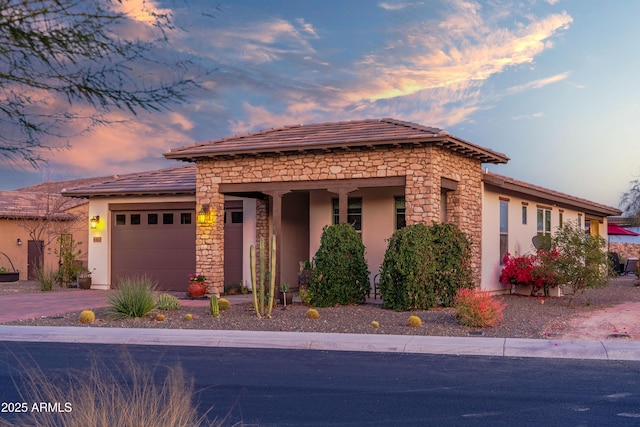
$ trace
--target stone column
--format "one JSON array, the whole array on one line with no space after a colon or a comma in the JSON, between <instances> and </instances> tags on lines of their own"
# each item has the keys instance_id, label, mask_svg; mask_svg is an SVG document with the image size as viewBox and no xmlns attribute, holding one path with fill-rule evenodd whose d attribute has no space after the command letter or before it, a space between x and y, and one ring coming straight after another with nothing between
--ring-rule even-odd
<instances>
[{"instance_id":1,"label":"stone column","mask_svg":"<svg viewBox=\"0 0 640 427\"><path fill-rule=\"evenodd\" d=\"M224 195L219 192L219 179L204 166L199 168L196 180L196 212L199 212L206 204L215 214L212 219L202 224L196 224L196 270L207 277L206 281L209 294L221 294L224 290Z\"/></svg>"}]
</instances>

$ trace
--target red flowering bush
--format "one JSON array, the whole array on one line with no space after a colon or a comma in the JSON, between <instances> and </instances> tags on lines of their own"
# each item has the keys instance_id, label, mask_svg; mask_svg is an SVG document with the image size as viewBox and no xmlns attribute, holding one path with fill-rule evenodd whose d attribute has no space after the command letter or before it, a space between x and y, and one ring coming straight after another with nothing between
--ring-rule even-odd
<instances>
[{"instance_id":1,"label":"red flowering bush","mask_svg":"<svg viewBox=\"0 0 640 427\"><path fill-rule=\"evenodd\" d=\"M508 252L503 259L504 266L499 277L500 282L507 286L516 285L529 285L533 283L533 277L532 273L534 268L535 260L532 256L527 255L518 257L512 257Z\"/></svg>"},{"instance_id":2,"label":"red flowering bush","mask_svg":"<svg viewBox=\"0 0 640 427\"><path fill-rule=\"evenodd\" d=\"M504 266L499 277L500 282L507 286L516 285L532 286L532 294L536 293L542 288L546 297L549 293L549 288L557 284L556 264L560 253L554 248L550 250L538 249L535 255L526 255L518 257L512 257L508 252L503 259Z\"/></svg>"},{"instance_id":3,"label":"red flowering bush","mask_svg":"<svg viewBox=\"0 0 640 427\"><path fill-rule=\"evenodd\" d=\"M460 324L472 327L492 327L498 324L502 319L502 312L505 306L504 304L494 299L489 292L483 291L477 291L470 289L462 288L458 290L455 303L456 313L456 318Z\"/></svg>"}]
</instances>

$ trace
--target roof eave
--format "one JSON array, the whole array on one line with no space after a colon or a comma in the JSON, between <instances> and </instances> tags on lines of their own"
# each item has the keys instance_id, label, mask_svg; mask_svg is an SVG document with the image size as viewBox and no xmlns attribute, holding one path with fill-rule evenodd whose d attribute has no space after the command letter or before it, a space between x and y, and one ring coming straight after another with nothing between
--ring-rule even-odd
<instances>
[{"instance_id":1,"label":"roof eave","mask_svg":"<svg viewBox=\"0 0 640 427\"><path fill-rule=\"evenodd\" d=\"M361 149L373 149L386 146L419 145L433 145L454 151L464 156L475 158L484 163L506 163L510 160L506 155L482 148L460 139L448 136L428 136L430 137L393 140L365 141L344 142L328 144L300 144L283 146L276 144L271 144L259 147L254 147L242 149L216 149L212 146L205 150L197 149L180 149L163 154L165 158L193 162L203 159L210 158L247 156L268 155L277 155L293 153Z\"/></svg>"},{"instance_id":2,"label":"roof eave","mask_svg":"<svg viewBox=\"0 0 640 427\"><path fill-rule=\"evenodd\" d=\"M99 191L77 191L79 192L69 191L63 192L62 195L66 197L81 198L106 197L116 197L139 196L174 196L195 195L195 185L193 189L160 190L149 191L141 190L118 191L114 190L106 191L107 190Z\"/></svg>"},{"instance_id":3,"label":"roof eave","mask_svg":"<svg viewBox=\"0 0 640 427\"><path fill-rule=\"evenodd\" d=\"M551 191L546 191L541 188L533 188L521 185L517 183L506 180L500 177L484 174L483 179L484 183L500 190L529 196L541 202L552 202L563 207L576 209L582 211L586 214L601 216L621 215L621 211L619 209L571 197L566 197Z\"/></svg>"}]
</instances>

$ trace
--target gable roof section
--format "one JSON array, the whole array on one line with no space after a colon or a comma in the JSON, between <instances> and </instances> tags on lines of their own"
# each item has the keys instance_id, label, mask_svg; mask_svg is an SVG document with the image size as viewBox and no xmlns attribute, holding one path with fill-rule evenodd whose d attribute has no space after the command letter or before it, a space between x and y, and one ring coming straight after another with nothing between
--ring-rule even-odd
<instances>
[{"instance_id":1,"label":"gable roof section","mask_svg":"<svg viewBox=\"0 0 640 427\"><path fill-rule=\"evenodd\" d=\"M538 202L547 204L551 203L560 207L564 207L582 211L589 215L600 216L620 215L621 211L619 209L594 202L531 184L498 174L485 172L483 175L483 182L488 185L497 189L497 191L507 194L525 195L530 199Z\"/></svg>"},{"instance_id":2,"label":"gable roof section","mask_svg":"<svg viewBox=\"0 0 640 427\"><path fill-rule=\"evenodd\" d=\"M75 216L65 211L85 203L87 201L74 201L62 198L59 194L55 193L15 191L0 191L0 218L11 219L30 219L47 218L53 220L69 220Z\"/></svg>"},{"instance_id":3,"label":"gable roof section","mask_svg":"<svg viewBox=\"0 0 640 427\"><path fill-rule=\"evenodd\" d=\"M85 186L69 188L62 191L62 195L70 197L94 197L144 195L166 195L195 194L196 184L196 170L195 165L186 165L177 167L152 171L117 176Z\"/></svg>"},{"instance_id":4,"label":"gable roof section","mask_svg":"<svg viewBox=\"0 0 640 427\"><path fill-rule=\"evenodd\" d=\"M163 155L169 159L191 161L206 158L265 155L275 155L291 153L337 150L369 149L385 146L420 145L424 144L437 146L480 161L484 163L505 163L510 159L505 155L479 146L455 137L440 129L388 118L289 126L233 136L173 149Z\"/></svg>"}]
</instances>

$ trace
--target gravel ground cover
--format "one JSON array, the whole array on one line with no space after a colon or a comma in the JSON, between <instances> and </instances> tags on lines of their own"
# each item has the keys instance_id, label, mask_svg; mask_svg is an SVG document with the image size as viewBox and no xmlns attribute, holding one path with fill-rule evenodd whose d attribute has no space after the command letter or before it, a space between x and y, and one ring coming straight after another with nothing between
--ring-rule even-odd
<instances>
[{"instance_id":1,"label":"gravel ground cover","mask_svg":"<svg viewBox=\"0 0 640 427\"><path fill-rule=\"evenodd\" d=\"M399 312L384 309L378 304L367 304L355 306L318 308L320 318L316 320L305 319L305 314L308 307L296 301L284 311L282 306L274 306L271 319L258 319L247 297L247 303L233 305L230 310L221 312L220 318L212 318L207 307L186 306L186 299L179 310L161 312L166 316L162 322L155 319L157 311L143 318L120 320L110 319L108 308L95 309L96 322L85 327L113 327L201 329L285 331L372 334L451 336L479 335L489 337L514 338L552 338L560 336L566 332L570 320L593 311L611 307L626 302L640 302L640 289L634 276L613 278L606 287L587 291L574 299L572 307L568 307L568 297L553 297L547 298L513 295L504 295L495 297L505 304L502 323L492 328L474 329L459 325L455 318L455 310L450 308L438 308L427 311ZM63 315L23 320L7 324L42 326L84 326L78 320L79 312L71 312ZM25 284L18 288L2 284L0 296L20 292L40 292L36 284ZM405 326L409 315L418 315L422 320L422 326L415 328ZM58 289L53 292L83 292L75 289ZM187 313L192 314L193 320L185 320ZM374 320L380 324L376 329L371 324Z\"/></svg>"}]
</instances>

